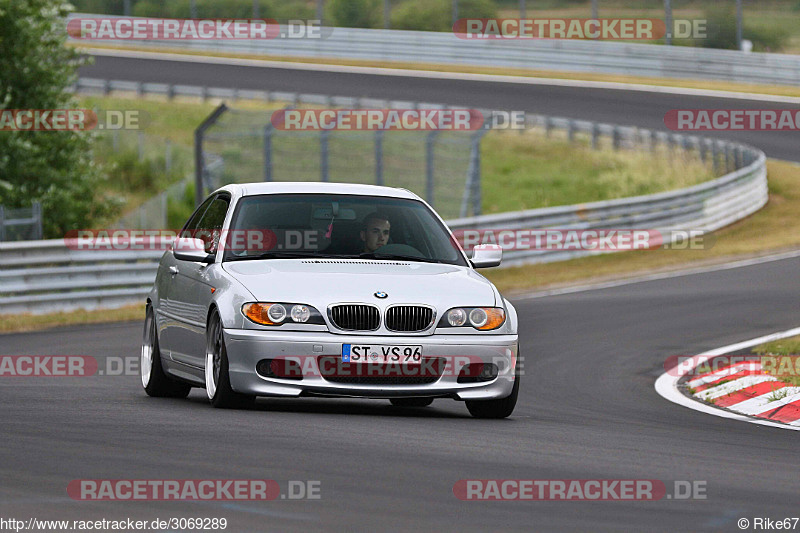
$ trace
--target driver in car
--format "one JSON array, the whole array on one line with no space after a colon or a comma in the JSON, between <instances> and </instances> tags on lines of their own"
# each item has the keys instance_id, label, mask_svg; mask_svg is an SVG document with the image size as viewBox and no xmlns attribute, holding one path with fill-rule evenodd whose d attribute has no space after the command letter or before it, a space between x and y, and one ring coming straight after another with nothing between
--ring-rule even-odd
<instances>
[{"instance_id":1,"label":"driver in car","mask_svg":"<svg viewBox=\"0 0 800 533\"><path fill-rule=\"evenodd\" d=\"M390 235L390 229L391 225L387 217L377 212L374 212L364 217L363 228L360 234L361 241L365 242L364 243L363 253L374 253L381 247L388 243Z\"/></svg>"}]
</instances>

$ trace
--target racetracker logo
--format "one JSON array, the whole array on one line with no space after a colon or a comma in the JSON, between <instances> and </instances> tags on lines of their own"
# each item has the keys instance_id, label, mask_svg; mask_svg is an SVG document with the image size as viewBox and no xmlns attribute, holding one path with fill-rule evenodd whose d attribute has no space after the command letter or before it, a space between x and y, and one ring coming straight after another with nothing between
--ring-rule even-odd
<instances>
[{"instance_id":1,"label":"racetracker logo","mask_svg":"<svg viewBox=\"0 0 800 533\"><path fill-rule=\"evenodd\" d=\"M98 117L92 110L84 109L8 109L0 111L0 131L83 131L93 129L98 123Z\"/></svg>"},{"instance_id":2,"label":"racetracker logo","mask_svg":"<svg viewBox=\"0 0 800 533\"><path fill-rule=\"evenodd\" d=\"M484 479L482 480L459 480L453 487L453 494L461 500L474 501L514 501L518 500L543 501L650 501L665 499L706 499L706 481L674 481L672 491L668 493L666 483L660 480L650 479L626 480L593 479L587 480L540 480Z\"/></svg>"},{"instance_id":3,"label":"racetracker logo","mask_svg":"<svg viewBox=\"0 0 800 533\"><path fill-rule=\"evenodd\" d=\"M661 248L678 249L706 249L712 247L708 234L701 230L675 230L669 231L622 229L571 230L555 229L465 229L453 231L453 235L464 250L469 251L478 245L487 244L499 245L504 251L527 250L552 251L588 251L603 252L645 250Z\"/></svg>"},{"instance_id":4,"label":"racetracker logo","mask_svg":"<svg viewBox=\"0 0 800 533\"><path fill-rule=\"evenodd\" d=\"M67 32L70 38L85 40L248 40L295 39L299 38L318 39L325 37L319 20L290 20L286 25L279 25L275 19L169 19L121 17L115 18L96 17L98 18L74 18L67 23Z\"/></svg>"},{"instance_id":5,"label":"racetracker logo","mask_svg":"<svg viewBox=\"0 0 800 533\"><path fill-rule=\"evenodd\" d=\"M56 355L20 355L14 356L6 355L0 357L0 377L83 377L95 375L98 370L98 363L95 357L75 355L60 356Z\"/></svg>"},{"instance_id":6,"label":"racetracker logo","mask_svg":"<svg viewBox=\"0 0 800 533\"><path fill-rule=\"evenodd\" d=\"M311 109L291 109L277 111L271 115L271 123L277 130L294 131L320 131L324 130L351 131L472 131L482 128L484 122L484 116L480 111L472 109Z\"/></svg>"},{"instance_id":7,"label":"racetracker logo","mask_svg":"<svg viewBox=\"0 0 800 533\"><path fill-rule=\"evenodd\" d=\"M759 109L755 110L733 109L674 109L667 112L664 117L664 123L669 129L677 131L792 131L800 130L800 111L784 109Z\"/></svg>"},{"instance_id":8,"label":"racetracker logo","mask_svg":"<svg viewBox=\"0 0 800 533\"><path fill-rule=\"evenodd\" d=\"M796 355L734 355L704 356L700 355L690 356L675 355L667 358L664 363L664 368L667 373L674 376L698 377L702 376L717 379L729 378L733 376L740 377L744 375L766 373L778 378L797 378L800 374L800 356Z\"/></svg>"},{"instance_id":9,"label":"racetracker logo","mask_svg":"<svg viewBox=\"0 0 800 533\"><path fill-rule=\"evenodd\" d=\"M249 480L123 480L73 480L68 484L67 493L73 500L92 501L127 500L158 501L189 500L212 500L268 501L277 499L281 493L279 485L276 481L263 479Z\"/></svg>"},{"instance_id":10,"label":"racetracker logo","mask_svg":"<svg viewBox=\"0 0 800 533\"><path fill-rule=\"evenodd\" d=\"M460 39L535 39L654 40L663 38L668 34L664 21L657 19L627 19L619 18L597 19L584 19L568 18L546 19L482 18L478 19L460 19L453 25L453 31ZM706 20L675 20L670 36L677 38L706 38Z\"/></svg>"}]
</instances>

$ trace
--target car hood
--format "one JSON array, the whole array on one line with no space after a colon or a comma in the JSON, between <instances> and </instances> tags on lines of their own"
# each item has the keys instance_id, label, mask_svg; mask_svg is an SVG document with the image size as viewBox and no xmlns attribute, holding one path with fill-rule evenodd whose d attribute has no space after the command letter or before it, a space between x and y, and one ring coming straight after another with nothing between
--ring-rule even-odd
<instances>
[{"instance_id":1,"label":"car hood","mask_svg":"<svg viewBox=\"0 0 800 533\"><path fill-rule=\"evenodd\" d=\"M361 302L372 303L384 308L389 305L400 303L420 303L435 306L439 316L452 306L496 306L495 290L488 280L470 268L451 265L400 261L271 259L230 262L223 263L223 268L245 286L259 301L301 303L315 306L323 313L329 304L341 302ZM376 291L386 293L387 297L379 300L375 295Z\"/></svg>"}]
</instances>

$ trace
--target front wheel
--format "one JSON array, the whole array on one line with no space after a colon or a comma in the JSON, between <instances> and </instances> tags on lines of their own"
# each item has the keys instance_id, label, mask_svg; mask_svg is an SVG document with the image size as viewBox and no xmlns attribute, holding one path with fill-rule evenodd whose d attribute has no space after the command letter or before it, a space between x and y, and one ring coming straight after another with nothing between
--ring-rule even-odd
<instances>
[{"instance_id":1,"label":"front wheel","mask_svg":"<svg viewBox=\"0 0 800 533\"><path fill-rule=\"evenodd\" d=\"M223 335L221 321L219 315L215 312L209 321L207 332L207 344L205 370L206 391L213 406L219 408L246 408L254 403L255 397L237 393L231 387L229 375L229 365Z\"/></svg>"},{"instance_id":2,"label":"front wheel","mask_svg":"<svg viewBox=\"0 0 800 533\"><path fill-rule=\"evenodd\" d=\"M517 372L511 394L505 398L489 400L466 400L466 406L472 416L476 418L493 419L501 419L510 416L514 410L518 398L520 377Z\"/></svg>"},{"instance_id":3,"label":"front wheel","mask_svg":"<svg viewBox=\"0 0 800 533\"><path fill-rule=\"evenodd\" d=\"M147 394L152 397L161 397L184 398L188 395L191 389L190 385L174 381L166 375L162 367L155 317L152 307L148 305L147 307L140 362L140 371L142 384Z\"/></svg>"}]
</instances>

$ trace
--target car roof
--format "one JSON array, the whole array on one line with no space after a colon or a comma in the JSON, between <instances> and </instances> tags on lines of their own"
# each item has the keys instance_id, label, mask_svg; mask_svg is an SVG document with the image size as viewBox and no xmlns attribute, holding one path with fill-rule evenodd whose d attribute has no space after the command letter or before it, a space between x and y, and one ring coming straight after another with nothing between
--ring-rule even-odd
<instances>
[{"instance_id":1,"label":"car roof","mask_svg":"<svg viewBox=\"0 0 800 533\"><path fill-rule=\"evenodd\" d=\"M417 195L405 189L381 186L345 183L307 182L262 182L258 183L232 184L224 187L220 190L238 191L244 196L271 194L288 194L292 193L307 194L315 193L322 194L342 194L380 196L397 198L420 199Z\"/></svg>"}]
</instances>

